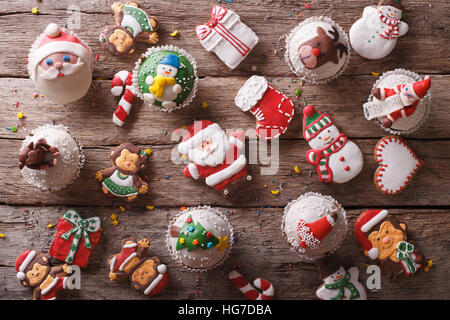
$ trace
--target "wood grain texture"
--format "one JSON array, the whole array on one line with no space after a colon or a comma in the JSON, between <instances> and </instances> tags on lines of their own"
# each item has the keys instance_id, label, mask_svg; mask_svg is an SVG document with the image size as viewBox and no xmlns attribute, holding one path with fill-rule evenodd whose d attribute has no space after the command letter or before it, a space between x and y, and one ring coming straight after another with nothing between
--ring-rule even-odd
<instances>
[{"instance_id":1,"label":"wood grain texture","mask_svg":"<svg viewBox=\"0 0 450 320\"><path fill-rule=\"evenodd\" d=\"M161 19L160 44L172 44L185 49L194 56L198 65L199 89L192 105L171 114L149 110L141 101L136 101L125 125L121 128L113 125L111 118L119 100L110 94L110 80L117 71L130 69L147 46L139 43L135 54L127 58L113 57L105 52L98 41L98 34L103 26L114 23L109 0L88 1L48 0L39 3L33 0L15 2L0 0L0 97L2 101L0 113L0 230L7 238L0 238L0 299L31 299L31 291L19 285L14 267L16 256L26 249L48 250L55 230L46 228L49 223L55 223L66 209L74 208L86 217L99 215L104 222L104 234L82 276L82 291L63 292L62 299L149 299L131 288L128 281L113 283L107 279L106 257L119 251L121 238L148 236L152 244L149 252L159 256L168 266L171 278L167 289L153 299L244 299L242 295L225 276L235 264L242 264L242 272L250 281L259 276L274 282L277 299L315 299L315 290L321 283L314 265L301 263L282 238L280 227L283 208L289 201L308 191L331 195L347 209L349 229L346 240L337 253L341 257L347 257L359 267L362 281L367 279L365 263L371 263L362 257L353 234L353 226L358 214L369 208L387 208L409 226L409 235L435 264L430 270L399 284L382 279L382 290L368 293L369 299L449 299L450 235L450 111L450 71L448 43L450 39L450 3L445 0L430 1L402 0L410 32L399 40L391 55L379 61L368 61L352 52L350 63L343 76L329 84L316 86L291 81L292 74L283 58L284 35L305 18L316 15L329 15L347 31L361 14L364 6L377 3L370 0L310 0L311 9L303 8L304 2L293 0L241 1L223 5L236 11L244 22L258 34L260 42L239 67L232 72L213 54L205 51L195 36L195 25L208 22L214 1L151 0L142 1L143 7ZM241 112L234 104L234 96L251 74L264 75L272 81L272 85L287 94L295 103L295 115L290 127L280 140L280 149L270 154L274 160L279 155L279 171L270 175L261 175L260 169L269 166L258 157L250 167L254 186L247 195L233 200L225 199L212 188L182 176L183 165L170 162L170 155L178 140L172 138L172 131L197 119L206 119L219 123L223 129L252 129L256 120L251 114ZM371 72L382 73L397 68L409 69L422 75L430 74L432 79L432 100L430 117L419 130L407 136L406 140L426 163L404 192L394 197L383 196L372 183L377 165L373 158L373 150L378 140L387 134L378 125L365 119L361 107L367 98L376 79ZM45 97L32 98L36 91L28 77L25 61L31 44L50 21L65 25L73 16L69 9L80 10L80 28L75 30L100 58L95 63L93 86L87 96L77 102L64 105L48 102ZM196 206L202 204L214 206L226 213L237 235L232 254L224 266L200 276L200 288L197 295L195 285L197 274L183 271L169 255L164 239L168 222L181 206ZM86 164L75 183L58 192L43 192L25 183L18 168L18 153L23 139L34 127L53 122L66 125L85 148ZM305 102L334 117L338 127L363 150L365 164L362 173L349 183L342 185L320 183L313 167L305 162L305 153L308 148L301 131L303 101L295 96L295 89L300 89ZM152 149L149 193L130 205L103 195L94 176L96 171L110 166L108 150L126 140ZM14 132L4 129L20 123L16 116L20 110L25 114L25 126ZM109 216L118 213L120 225L113 228ZM39 15L31 14L32 7L39 7ZM175 30L180 31L175 39L168 34ZM144 210L146 205L157 206L153 211ZM300 175L293 171L296 165L303 171ZM272 195L271 190L281 190L278 196ZM201 108L202 102L208 102L208 109ZM124 204L125 213L117 208Z\"/></svg>"}]
</instances>

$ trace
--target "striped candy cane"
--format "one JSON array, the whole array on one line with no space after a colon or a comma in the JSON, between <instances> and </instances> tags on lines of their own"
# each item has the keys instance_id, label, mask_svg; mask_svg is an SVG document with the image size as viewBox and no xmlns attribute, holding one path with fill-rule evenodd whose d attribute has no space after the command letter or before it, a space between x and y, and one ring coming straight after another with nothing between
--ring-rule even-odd
<instances>
[{"instance_id":1,"label":"striped candy cane","mask_svg":"<svg viewBox=\"0 0 450 320\"><path fill-rule=\"evenodd\" d=\"M132 85L132 73L128 71L122 70L115 74L111 83L111 92L114 96L118 96L122 95L116 110L113 115L113 122L118 126L122 126L126 120L130 112L133 101L136 94L134 87ZM125 91L123 94L123 88L125 84Z\"/></svg>"},{"instance_id":2,"label":"striped candy cane","mask_svg":"<svg viewBox=\"0 0 450 320\"><path fill-rule=\"evenodd\" d=\"M229 278L233 283L241 292L245 294L248 299L253 300L272 300L275 292L273 285L268 281L264 279L260 278L256 278L254 281L254 287L238 272L235 269L228 274ZM260 291L256 290L259 289Z\"/></svg>"}]
</instances>

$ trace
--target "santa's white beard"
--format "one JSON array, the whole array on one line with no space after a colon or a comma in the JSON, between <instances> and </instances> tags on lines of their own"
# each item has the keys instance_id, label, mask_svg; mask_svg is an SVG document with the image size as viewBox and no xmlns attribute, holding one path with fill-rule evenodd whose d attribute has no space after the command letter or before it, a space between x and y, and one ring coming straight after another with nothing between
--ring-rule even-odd
<instances>
[{"instance_id":1,"label":"santa's white beard","mask_svg":"<svg viewBox=\"0 0 450 320\"><path fill-rule=\"evenodd\" d=\"M204 151L197 147L192 148L189 152L188 156L191 161L201 166L209 166L214 167L224 162L229 145L228 139L225 133L221 131L216 133L212 136L208 137L212 139L212 144L210 148L210 152Z\"/></svg>"},{"instance_id":2,"label":"santa's white beard","mask_svg":"<svg viewBox=\"0 0 450 320\"><path fill-rule=\"evenodd\" d=\"M44 80L52 80L58 77L59 73L61 73L65 76L71 75L79 71L85 64L81 61L80 57L76 64L68 63L63 63L62 67L63 66L61 71L55 67L51 67L47 70L43 69L39 64L38 67L38 77Z\"/></svg>"}]
</instances>

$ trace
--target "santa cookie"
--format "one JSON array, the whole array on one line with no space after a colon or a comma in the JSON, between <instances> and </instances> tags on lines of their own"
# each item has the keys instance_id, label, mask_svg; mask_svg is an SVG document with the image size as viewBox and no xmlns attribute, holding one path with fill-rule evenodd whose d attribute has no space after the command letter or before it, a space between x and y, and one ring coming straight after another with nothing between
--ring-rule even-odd
<instances>
[{"instance_id":1,"label":"santa cookie","mask_svg":"<svg viewBox=\"0 0 450 320\"><path fill-rule=\"evenodd\" d=\"M422 269L425 262L425 256L415 246L415 244L407 239L407 225L399 222L392 214L389 214L387 210L370 210L364 212L360 215L355 223L354 232L355 236L363 250L364 255L378 262L383 275L393 280L406 276L407 277L417 273Z\"/></svg>"},{"instance_id":2,"label":"santa cookie","mask_svg":"<svg viewBox=\"0 0 450 320\"><path fill-rule=\"evenodd\" d=\"M324 282L316 291L316 296L322 300L367 300L367 294L365 288L359 280L359 270L355 265L347 269L334 257L329 257L319 265L320 279Z\"/></svg>"},{"instance_id":3,"label":"santa cookie","mask_svg":"<svg viewBox=\"0 0 450 320\"><path fill-rule=\"evenodd\" d=\"M308 262L316 262L338 249L344 240L347 229L347 223L345 211L336 200L328 196L324 196L318 193L308 192L297 199L290 202L285 208L281 227L283 235L291 247L291 250L298 252L301 261Z\"/></svg>"},{"instance_id":4,"label":"santa cookie","mask_svg":"<svg viewBox=\"0 0 450 320\"><path fill-rule=\"evenodd\" d=\"M349 32L350 41L353 49L361 56L368 59L380 59L389 55L396 45L397 38L406 34L409 28L405 22L401 21L402 17L402 7L399 0L381 0L377 6L368 6L364 8L363 16L353 24Z\"/></svg>"},{"instance_id":5,"label":"santa cookie","mask_svg":"<svg viewBox=\"0 0 450 320\"><path fill-rule=\"evenodd\" d=\"M103 46L112 54L118 56L132 54L135 50L135 45L137 41L152 44L156 44L159 40L159 36L157 32L159 25L159 20L155 17L148 14L143 10L138 2L133 1L129 1L125 4L120 2L114 2L111 7L115 15L116 24L105 27L99 37L99 39Z\"/></svg>"},{"instance_id":6,"label":"santa cookie","mask_svg":"<svg viewBox=\"0 0 450 320\"><path fill-rule=\"evenodd\" d=\"M122 240L122 248L120 253L112 255L108 258L109 274L109 279L115 281L127 278L129 279L133 288L140 291L145 295L154 295L158 293L166 287L169 278L166 265L161 262L157 256L149 257L149 252L150 242L147 238L143 238L138 241L131 237Z\"/></svg>"},{"instance_id":7,"label":"santa cookie","mask_svg":"<svg viewBox=\"0 0 450 320\"><path fill-rule=\"evenodd\" d=\"M247 168L247 160L244 153L245 147L245 133L242 131L234 131L229 138L219 125L206 120L197 120L187 127L182 141L178 146L178 151L183 155L187 156L191 162L183 169L183 175L196 180L201 179L205 179L206 184L220 192L225 196L235 196L242 191L243 185L251 180L251 175L249 175Z\"/></svg>"},{"instance_id":8,"label":"santa cookie","mask_svg":"<svg viewBox=\"0 0 450 320\"><path fill-rule=\"evenodd\" d=\"M106 194L111 194L117 197L132 201L137 199L138 195L148 193L148 183L144 180L149 168L148 158L148 154L145 149L143 149L130 143L124 143L116 147L111 149L110 156L113 166L99 171L94 175L97 180L102 182L102 191Z\"/></svg>"},{"instance_id":9,"label":"santa cookie","mask_svg":"<svg viewBox=\"0 0 450 320\"><path fill-rule=\"evenodd\" d=\"M431 98L429 92L431 84L431 80L429 76L422 78L417 74L413 72L401 69L398 69L384 73L375 84L367 101L363 106L364 114L367 120L374 120L380 124L383 129L393 134L411 133L420 127L428 115L429 111Z\"/></svg>"},{"instance_id":10,"label":"santa cookie","mask_svg":"<svg viewBox=\"0 0 450 320\"><path fill-rule=\"evenodd\" d=\"M305 20L292 30L286 40L286 44L285 59L294 74L307 80L314 84L320 84L331 80L343 73L349 60L350 52L350 45L346 34L343 29L330 18L329 17L311 17Z\"/></svg>"},{"instance_id":11,"label":"santa cookie","mask_svg":"<svg viewBox=\"0 0 450 320\"><path fill-rule=\"evenodd\" d=\"M208 51L212 51L231 69L235 69L247 56L251 50L255 47L259 40L258 36L246 25L240 21L240 17L233 11L220 6L213 6L211 14L211 20L205 24L196 27L196 31L197 37L204 48Z\"/></svg>"},{"instance_id":12,"label":"santa cookie","mask_svg":"<svg viewBox=\"0 0 450 320\"><path fill-rule=\"evenodd\" d=\"M133 73L132 82L138 96L148 105L158 110L171 112L172 111L187 106L195 96L198 80L196 72L196 63L193 57L184 50L171 45L151 48L146 51L136 63Z\"/></svg>"},{"instance_id":13,"label":"santa cookie","mask_svg":"<svg viewBox=\"0 0 450 320\"><path fill-rule=\"evenodd\" d=\"M26 250L18 256L15 263L15 267L17 272L17 278L23 286L33 288L33 300L55 300L59 292L66 289L74 289L69 276L72 274L72 267L66 264L58 266L51 266L48 256L35 250Z\"/></svg>"},{"instance_id":14,"label":"santa cookie","mask_svg":"<svg viewBox=\"0 0 450 320\"><path fill-rule=\"evenodd\" d=\"M48 99L56 103L69 103L80 99L85 96L91 84L92 78L92 66L93 58L92 51L85 42L68 29L60 28L56 23L51 23L46 27L45 32L38 37L32 46L27 60L29 76L36 88Z\"/></svg>"},{"instance_id":15,"label":"santa cookie","mask_svg":"<svg viewBox=\"0 0 450 320\"><path fill-rule=\"evenodd\" d=\"M346 135L340 132L338 128L334 125L334 119L329 115L318 112L313 106L309 105L303 109L304 116L303 121L303 136L312 149L308 150L306 154L306 158L307 162L315 166L321 182L345 183L358 175L362 169L363 165L363 158L362 153L356 144L349 140Z\"/></svg>"},{"instance_id":16,"label":"santa cookie","mask_svg":"<svg viewBox=\"0 0 450 320\"><path fill-rule=\"evenodd\" d=\"M294 103L284 94L272 87L264 77L254 75L246 81L237 94L235 98L235 104L244 112L250 111L257 119L256 129L256 133L259 138L266 140L271 140L277 138L286 131L294 115Z\"/></svg>"},{"instance_id":17,"label":"santa cookie","mask_svg":"<svg viewBox=\"0 0 450 320\"><path fill-rule=\"evenodd\" d=\"M403 191L412 180L417 172L419 168L423 166L423 162L410 147L400 138L396 136L388 136L381 139L376 145L374 153L375 159L379 165L374 175L374 182L380 192L389 195L395 195Z\"/></svg>"}]
</instances>

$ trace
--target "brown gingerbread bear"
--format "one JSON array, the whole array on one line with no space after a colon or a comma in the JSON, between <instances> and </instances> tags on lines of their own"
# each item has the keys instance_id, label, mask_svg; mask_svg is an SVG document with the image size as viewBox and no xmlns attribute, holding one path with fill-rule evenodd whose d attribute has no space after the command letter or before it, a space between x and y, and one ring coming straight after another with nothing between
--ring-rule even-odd
<instances>
[{"instance_id":1,"label":"brown gingerbread bear","mask_svg":"<svg viewBox=\"0 0 450 320\"><path fill-rule=\"evenodd\" d=\"M148 190L148 183L144 181L142 177L145 175L148 170L148 153L143 149L130 143L124 143L115 148L111 149L110 156L114 166L98 171L95 176L98 181L102 181L102 189L105 194L111 193L115 196L123 198L129 201L135 200L139 194L145 194Z\"/></svg>"},{"instance_id":2,"label":"brown gingerbread bear","mask_svg":"<svg viewBox=\"0 0 450 320\"><path fill-rule=\"evenodd\" d=\"M26 147L22 149L19 155L19 168L22 169L26 166L31 169L36 170L46 170L49 168L57 165L57 158L60 154L58 148L50 146L44 138L42 138L34 142L30 142Z\"/></svg>"},{"instance_id":3,"label":"brown gingerbread bear","mask_svg":"<svg viewBox=\"0 0 450 320\"><path fill-rule=\"evenodd\" d=\"M159 36L157 32L159 28L159 21L156 17L148 15L141 7L139 3L134 1L130 1L125 4L120 2L114 2L111 7L115 15L116 24L103 28L99 38L100 41L107 50L112 54L117 56L130 54L134 53L136 41L144 42L152 44L156 44L159 40Z\"/></svg>"},{"instance_id":4,"label":"brown gingerbread bear","mask_svg":"<svg viewBox=\"0 0 450 320\"><path fill-rule=\"evenodd\" d=\"M393 216L388 214L388 210L369 210L362 213L356 221L354 230L355 236L364 251L364 255L379 262L382 274L386 277L394 281L401 276L410 276L419 272L423 267L425 262L425 258L422 252L417 249L412 241L407 241L406 224L400 222Z\"/></svg>"},{"instance_id":5,"label":"brown gingerbread bear","mask_svg":"<svg viewBox=\"0 0 450 320\"><path fill-rule=\"evenodd\" d=\"M67 276L72 274L72 267L67 264L51 267L48 256L37 251L33 250L27 250L20 254L17 259L15 265L17 276L23 286L33 288L33 300L56 300L59 291L66 289L70 286L68 277Z\"/></svg>"},{"instance_id":6,"label":"brown gingerbread bear","mask_svg":"<svg viewBox=\"0 0 450 320\"><path fill-rule=\"evenodd\" d=\"M148 257L148 252L150 245L148 238L143 238L138 241L131 237L122 240L122 249L120 254L114 254L108 258L108 264L110 268L109 279L113 281L129 278L132 286L146 295L154 295L158 293L166 287L168 280L168 275L166 265L161 263L159 257Z\"/></svg>"}]
</instances>

